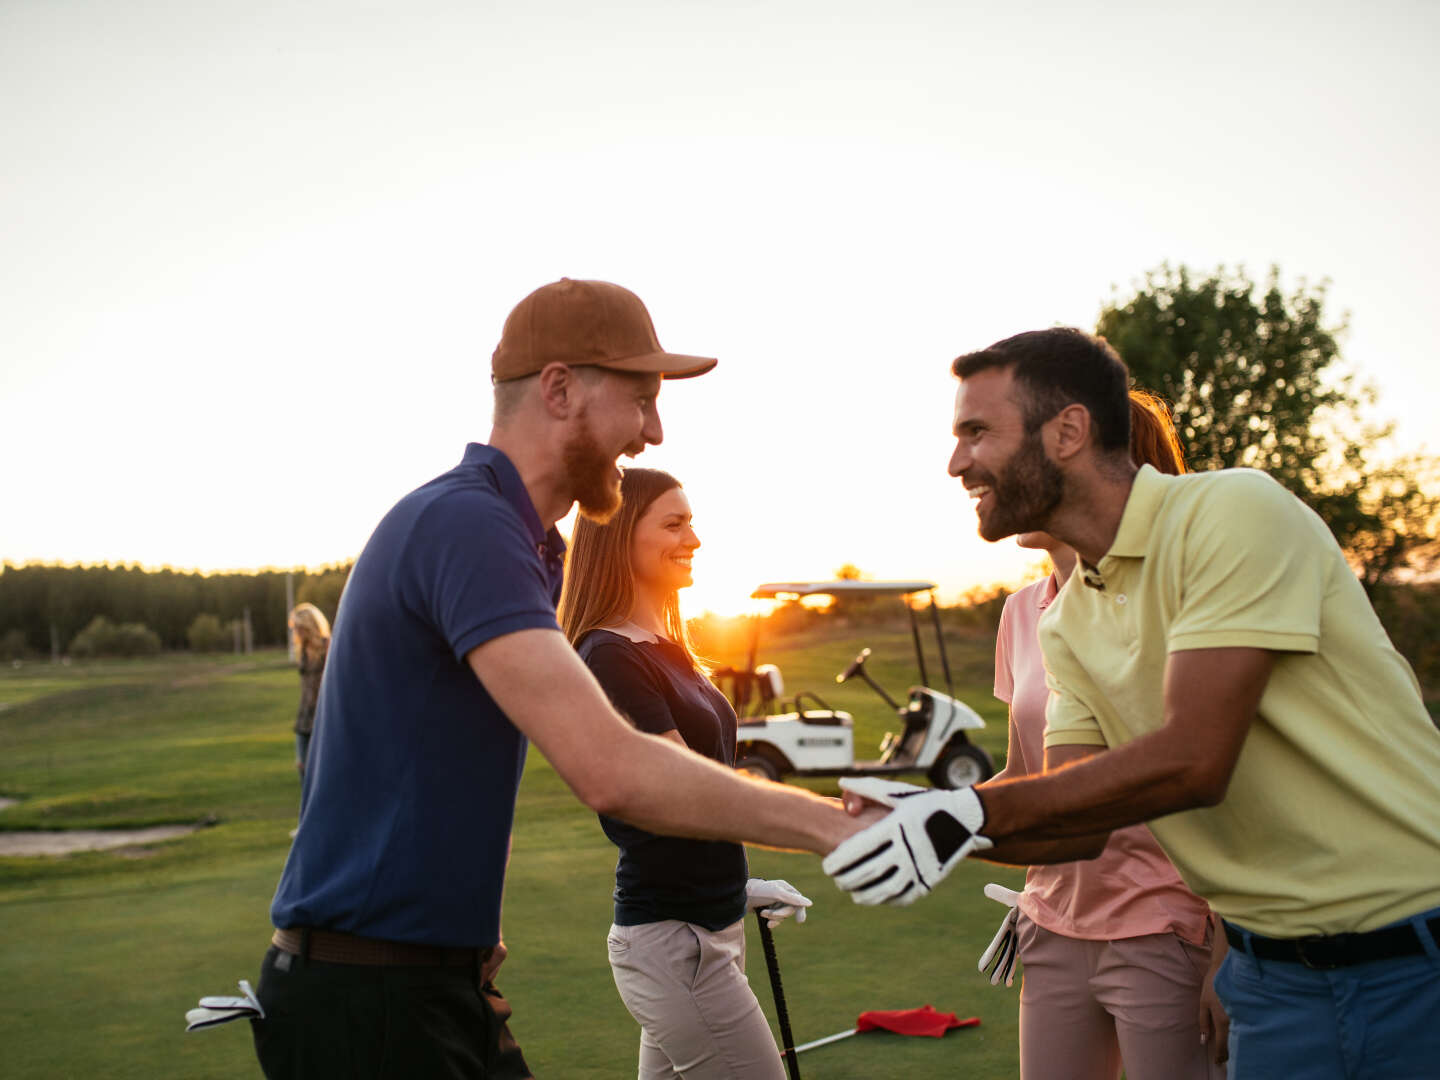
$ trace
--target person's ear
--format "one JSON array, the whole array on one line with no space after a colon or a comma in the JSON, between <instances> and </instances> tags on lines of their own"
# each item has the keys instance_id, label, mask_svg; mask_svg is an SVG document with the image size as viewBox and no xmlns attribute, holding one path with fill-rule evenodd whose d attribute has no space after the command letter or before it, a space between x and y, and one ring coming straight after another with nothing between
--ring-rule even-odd
<instances>
[{"instance_id":1,"label":"person's ear","mask_svg":"<svg viewBox=\"0 0 1440 1080\"><path fill-rule=\"evenodd\" d=\"M564 419L572 415L580 400L582 385L574 370L564 363L552 362L544 367L539 374L540 399L549 415L556 419Z\"/></svg>"},{"instance_id":2,"label":"person's ear","mask_svg":"<svg viewBox=\"0 0 1440 1080\"><path fill-rule=\"evenodd\" d=\"M1086 448L1090 440L1092 425L1092 418L1087 408L1079 403L1072 403L1061 410L1047 425L1051 453L1057 461L1067 461Z\"/></svg>"}]
</instances>

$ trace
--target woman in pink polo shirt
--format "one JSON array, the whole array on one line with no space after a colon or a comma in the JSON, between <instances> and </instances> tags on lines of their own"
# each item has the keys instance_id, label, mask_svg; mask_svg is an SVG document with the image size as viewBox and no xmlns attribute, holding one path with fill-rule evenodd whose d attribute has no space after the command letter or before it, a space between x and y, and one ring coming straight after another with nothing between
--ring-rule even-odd
<instances>
[{"instance_id":1,"label":"woman in pink polo shirt","mask_svg":"<svg viewBox=\"0 0 1440 1080\"><path fill-rule=\"evenodd\" d=\"M1014 927L1024 971L1020 1001L1020 1063L1022 1080L1116 1080L1124 1069L1127 1080L1209 1080L1225 1075L1226 1020L1210 986L1212 943L1217 937L1208 905L1187 888L1145 825L1113 831L1103 854L1095 860L1029 868ZM1019 536L1019 545L1047 551L1054 573L1007 598L997 636L995 694L1010 706L1008 764L995 780L1042 772L1047 686L1037 631L1039 620L1075 567L1076 552L1044 533L1030 532ZM1131 392L1132 457L1171 475L1185 472L1183 455L1165 404L1146 393Z\"/></svg>"}]
</instances>

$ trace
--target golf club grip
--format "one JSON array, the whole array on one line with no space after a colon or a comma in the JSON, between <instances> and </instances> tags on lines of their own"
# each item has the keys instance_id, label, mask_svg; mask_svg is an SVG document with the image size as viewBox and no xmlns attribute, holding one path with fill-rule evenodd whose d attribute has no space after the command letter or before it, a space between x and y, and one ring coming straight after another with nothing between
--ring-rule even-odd
<instances>
[{"instance_id":1,"label":"golf club grip","mask_svg":"<svg viewBox=\"0 0 1440 1080\"><path fill-rule=\"evenodd\" d=\"M772 932L762 911L757 909L755 914L765 957L783 1043L783 1054L790 1080L800 1080L800 1074L782 986Z\"/></svg>"}]
</instances>

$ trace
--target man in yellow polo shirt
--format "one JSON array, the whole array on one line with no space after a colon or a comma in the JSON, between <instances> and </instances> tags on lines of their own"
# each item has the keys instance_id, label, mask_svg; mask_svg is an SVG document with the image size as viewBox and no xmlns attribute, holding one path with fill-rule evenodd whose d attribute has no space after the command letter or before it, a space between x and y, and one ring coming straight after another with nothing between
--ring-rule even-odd
<instances>
[{"instance_id":1,"label":"man in yellow polo shirt","mask_svg":"<svg viewBox=\"0 0 1440 1080\"><path fill-rule=\"evenodd\" d=\"M1231 1018L1231 1077L1417 1077L1436 1074L1440 1045L1440 735L1424 708L1413 672L1391 645L1334 539L1319 518L1265 474L1243 469L1168 478L1130 463L1125 365L1107 344L1073 329L1022 334L955 360L957 446L949 467L976 499L981 535L991 541L1023 531L1045 531L1078 550L1082 562L1039 626L1050 684L1045 775L971 790L915 793L881 781L846 782L856 793L897 808L893 815L843 843L826 861L826 869L861 902L908 902L930 890L967 853L1013 863L1055 862L1092 855L1111 829L1146 820L1190 887L1223 916L1232 949L1215 985Z\"/></svg>"}]
</instances>

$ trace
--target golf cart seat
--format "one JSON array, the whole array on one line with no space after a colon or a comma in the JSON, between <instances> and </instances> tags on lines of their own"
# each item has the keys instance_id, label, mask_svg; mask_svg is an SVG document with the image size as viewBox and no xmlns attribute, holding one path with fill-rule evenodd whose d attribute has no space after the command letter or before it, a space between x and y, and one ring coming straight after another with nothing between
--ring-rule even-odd
<instances>
[{"instance_id":1,"label":"golf cart seat","mask_svg":"<svg viewBox=\"0 0 1440 1080\"><path fill-rule=\"evenodd\" d=\"M746 715L756 708L763 713L772 711L784 692L783 676L774 664L762 664L752 669L725 666L714 669L711 674L711 679L717 683L729 682L729 697L743 724L747 722Z\"/></svg>"},{"instance_id":2,"label":"golf cart seat","mask_svg":"<svg viewBox=\"0 0 1440 1080\"><path fill-rule=\"evenodd\" d=\"M783 698L784 688L783 677L777 665L766 663L757 666L754 670L754 678L761 702L767 705Z\"/></svg>"},{"instance_id":3,"label":"golf cart seat","mask_svg":"<svg viewBox=\"0 0 1440 1080\"><path fill-rule=\"evenodd\" d=\"M718 678L729 678L734 688L732 695L738 712L750 710L752 697L756 700L754 708L761 710L761 715L740 716L741 725L763 722L767 718L797 718L806 723L825 725L838 725L849 721L848 714L834 710L815 693L801 690L789 702L784 699L785 688L783 676L777 665L766 663L756 666L751 672L729 668L718 669L714 674ZM816 707L806 709L805 699L812 701Z\"/></svg>"},{"instance_id":4,"label":"golf cart seat","mask_svg":"<svg viewBox=\"0 0 1440 1080\"><path fill-rule=\"evenodd\" d=\"M853 725L853 717L847 712L829 709L812 709L814 710L794 711L738 719L739 727L762 726L768 723L790 723L799 722L807 725L848 727Z\"/></svg>"},{"instance_id":5,"label":"golf cart seat","mask_svg":"<svg viewBox=\"0 0 1440 1080\"><path fill-rule=\"evenodd\" d=\"M929 710L906 711L906 721L904 729L898 737L888 735L882 747L881 761L886 764L903 763L914 760L924 745L930 722Z\"/></svg>"},{"instance_id":6,"label":"golf cart seat","mask_svg":"<svg viewBox=\"0 0 1440 1080\"><path fill-rule=\"evenodd\" d=\"M797 719L801 722L809 725L830 726L850 726L854 724L851 715L845 712L831 709L813 709L783 714L778 718L786 718Z\"/></svg>"}]
</instances>

